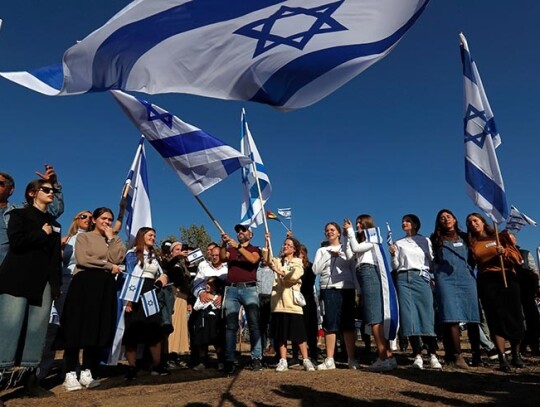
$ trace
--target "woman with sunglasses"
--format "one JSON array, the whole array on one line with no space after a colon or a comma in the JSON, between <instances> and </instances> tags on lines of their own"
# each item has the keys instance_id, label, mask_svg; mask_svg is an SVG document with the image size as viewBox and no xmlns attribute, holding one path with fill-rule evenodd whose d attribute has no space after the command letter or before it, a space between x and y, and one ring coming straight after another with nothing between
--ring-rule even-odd
<instances>
[{"instance_id":1,"label":"woman with sunglasses","mask_svg":"<svg viewBox=\"0 0 540 407\"><path fill-rule=\"evenodd\" d=\"M29 183L25 192L27 207L15 209L11 212L7 230L9 241L9 250L0 268L0 376L17 364L31 372L27 377L25 386L26 394L30 396L43 396L52 394L39 387L36 370L40 363L46 335L52 300L59 296L61 278L60 225L47 211L48 206L53 202L55 190L50 182L45 180L36 180Z\"/></svg>"},{"instance_id":2,"label":"woman with sunglasses","mask_svg":"<svg viewBox=\"0 0 540 407\"><path fill-rule=\"evenodd\" d=\"M64 356L67 374L64 383L65 390L78 390L83 387L93 387L100 384L93 379L92 373L97 374L100 352L111 344L115 333L117 301L115 275L121 272L120 266L126 253L126 249L121 239L115 235L112 227L113 213L108 207L96 208L92 215L94 229L90 232L78 234L75 244L75 253L76 263L70 288L66 297L57 344L65 349ZM84 350L80 379L77 380L76 369L78 365L80 348Z\"/></svg>"}]
</instances>

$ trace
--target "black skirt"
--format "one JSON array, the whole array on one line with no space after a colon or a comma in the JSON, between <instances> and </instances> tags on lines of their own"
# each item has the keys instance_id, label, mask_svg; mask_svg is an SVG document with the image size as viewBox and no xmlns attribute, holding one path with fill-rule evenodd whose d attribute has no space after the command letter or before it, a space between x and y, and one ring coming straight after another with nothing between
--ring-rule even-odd
<instances>
[{"instance_id":1,"label":"black skirt","mask_svg":"<svg viewBox=\"0 0 540 407\"><path fill-rule=\"evenodd\" d=\"M138 302L132 304L132 311L124 314L125 326L125 331L122 344L134 346L138 344L154 344L160 341L164 338L163 332L161 326L162 323L161 312L152 315L147 317L142 306L142 294L151 291L154 287L154 279L148 278L144 278L140 297Z\"/></svg>"},{"instance_id":2,"label":"black skirt","mask_svg":"<svg viewBox=\"0 0 540 407\"><path fill-rule=\"evenodd\" d=\"M506 275L508 288L504 288L503 278L500 272L487 272L479 273L478 278L478 292L485 314L489 329L491 334L499 336L509 340L522 340L524 333L524 319L520 297L520 287L515 273L507 270Z\"/></svg>"},{"instance_id":3,"label":"black skirt","mask_svg":"<svg viewBox=\"0 0 540 407\"><path fill-rule=\"evenodd\" d=\"M271 314L271 337L278 343L284 343L288 340L297 343L305 342L307 338L305 330L304 319L303 315L299 314L280 312L275 312Z\"/></svg>"},{"instance_id":4,"label":"black skirt","mask_svg":"<svg viewBox=\"0 0 540 407\"><path fill-rule=\"evenodd\" d=\"M55 343L55 349L97 347L106 347L112 344L116 328L117 306L116 286L114 277L109 271L102 269L81 270L74 275L67 293L60 322L60 328Z\"/></svg>"}]
</instances>

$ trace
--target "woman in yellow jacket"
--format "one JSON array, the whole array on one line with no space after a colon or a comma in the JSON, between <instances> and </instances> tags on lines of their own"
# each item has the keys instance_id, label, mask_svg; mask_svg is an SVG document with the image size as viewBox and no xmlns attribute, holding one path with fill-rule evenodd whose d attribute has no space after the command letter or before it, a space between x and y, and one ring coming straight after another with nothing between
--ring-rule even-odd
<instances>
[{"instance_id":1,"label":"woman in yellow jacket","mask_svg":"<svg viewBox=\"0 0 540 407\"><path fill-rule=\"evenodd\" d=\"M274 345L279 352L280 358L276 371L281 372L288 370L287 357L287 340L298 344L303 360L303 366L306 371L314 371L314 367L308 356L307 339L303 321L303 305L300 296L301 278L304 272L302 260L298 257L300 252L300 242L294 238L288 237L284 242L281 250L282 254L280 258L274 258L267 262L269 267L275 272L275 278L271 298L271 333L274 340ZM269 245L269 234L266 238L267 245Z\"/></svg>"}]
</instances>

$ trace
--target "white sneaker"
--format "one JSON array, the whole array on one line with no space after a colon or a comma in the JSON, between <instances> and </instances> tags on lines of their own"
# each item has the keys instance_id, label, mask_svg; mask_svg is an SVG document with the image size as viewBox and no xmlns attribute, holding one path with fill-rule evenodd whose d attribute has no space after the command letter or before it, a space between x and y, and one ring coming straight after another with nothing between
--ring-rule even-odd
<instances>
[{"instance_id":1,"label":"white sneaker","mask_svg":"<svg viewBox=\"0 0 540 407\"><path fill-rule=\"evenodd\" d=\"M433 369L442 369L442 366L436 356L432 354L430 358L430 367Z\"/></svg>"},{"instance_id":2,"label":"white sneaker","mask_svg":"<svg viewBox=\"0 0 540 407\"><path fill-rule=\"evenodd\" d=\"M314 371L315 369L314 365L313 364L310 359L306 358L307 359L303 359L303 366L305 371Z\"/></svg>"},{"instance_id":3,"label":"white sneaker","mask_svg":"<svg viewBox=\"0 0 540 407\"><path fill-rule=\"evenodd\" d=\"M368 370L374 372L383 372L387 371L392 370L392 368L389 362L389 359L384 360L378 359L368 367Z\"/></svg>"},{"instance_id":4,"label":"white sneaker","mask_svg":"<svg viewBox=\"0 0 540 407\"><path fill-rule=\"evenodd\" d=\"M280 359L278 364L276 368L276 371L279 372L283 372L288 370L288 367L287 360L282 358L283 359Z\"/></svg>"},{"instance_id":5,"label":"white sneaker","mask_svg":"<svg viewBox=\"0 0 540 407\"><path fill-rule=\"evenodd\" d=\"M423 370L423 360L421 355L417 355L414 360L413 365L412 363L413 368L414 368L418 369Z\"/></svg>"},{"instance_id":6,"label":"white sneaker","mask_svg":"<svg viewBox=\"0 0 540 407\"><path fill-rule=\"evenodd\" d=\"M359 367L359 365L357 361L353 358L349 358L348 361L348 368L353 370L357 370Z\"/></svg>"},{"instance_id":7,"label":"white sneaker","mask_svg":"<svg viewBox=\"0 0 540 407\"><path fill-rule=\"evenodd\" d=\"M324 362L320 364L317 366L317 370L331 370L336 368L335 363L333 358L325 358Z\"/></svg>"},{"instance_id":8,"label":"white sneaker","mask_svg":"<svg viewBox=\"0 0 540 407\"><path fill-rule=\"evenodd\" d=\"M89 369L85 369L87 370L81 371L79 382L83 387L90 389L100 386L101 383L98 381L93 379L91 372Z\"/></svg>"},{"instance_id":9,"label":"white sneaker","mask_svg":"<svg viewBox=\"0 0 540 407\"><path fill-rule=\"evenodd\" d=\"M193 367L193 370L198 371L203 371L207 368L206 367L203 363L199 363L199 364Z\"/></svg>"},{"instance_id":10,"label":"white sneaker","mask_svg":"<svg viewBox=\"0 0 540 407\"><path fill-rule=\"evenodd\" d=\"M69 391L81 390L83 388L77 379L76 372L68 372L66 375L63 385L66 390Z\"/></svg>"}]
</instances>

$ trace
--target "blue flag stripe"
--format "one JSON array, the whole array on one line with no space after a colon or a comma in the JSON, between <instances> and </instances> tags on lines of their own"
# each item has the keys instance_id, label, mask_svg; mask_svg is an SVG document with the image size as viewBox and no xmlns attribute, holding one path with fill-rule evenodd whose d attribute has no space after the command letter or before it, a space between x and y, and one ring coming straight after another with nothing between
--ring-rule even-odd
<instances>
[{"instance_id":1,"label":"blue flag stripe","mask_svg":"<svg viewBox=\"0 0 540 407\"><path fill-rule=\"evenodd\" d=\"M420 16L429 2L426 2L402 27L389 37L373 43L327 48L298 58L293 60L276 71L263 85L260 89L250 100L275 106L282 106L301 89L309 83L347 61L366 56L380 54L393 46L416 21ZM251 70L244 73L248 82L252 74ZM301 72L301 75L291 76L291 72ZM283 83L287 83L287 87L283 88Z\"/></svg>"},{"instance_id":2,"label":"blue flag stripe","mask_svg":"<svg viewBox=\"0 0 540 407\"><path fill-rule=\"evenodd\" d=\"M468 78L470 81L477 85L477 83L475 75L472 68L472 64L473 62L470 54L464 47L460 47L463 66L463 72L464 76Z\"/></svg>"},{"instance_id":3,"label":"blue flag stripe","mask_svg":"<svg viewBox=\"0 0 540 407\"><path fill-rule=\"evenodd\" d=\"M209 25L237 18L255 11L274 5L285 2L285 0L262 0L255 2L243 0L199 0L182 4L151 16L145 19L123 26L106 39L97 50L93 62L93 70L92 91L103 91L109 89L125 89L131 70L138 59L148 51L162 42L175 35ZM130 52L125 52L128 47Z\"/></svg>"},{"instance_id":4,"label":"blue flag stripe","mask_svg":"<svg viewBox=\"0 0 540 407\"><path fill-rule=\"evenodd\" d=\"M60 91L62 87L64 78L63 69L62 63L52 65L48 66L29 71L29 73L48 85Z\"/></svg>"},{"instance_id":5,"label":"blue flag stripe","mask_svg":"<svg viewBox=\"0 0 540 407\"><path fill-rule=\"evenodd\" d=\"M210 136L205 132L201 130L196 131L180 134L174 136L158 139L154 139L148 140L152 145L160 154L163 158L169 158L181 155L184 155L226 145L222 141Z\"/></svg>"},{"instance_id":6,"label":"blue flag stripe","mask_svg":"<svg viewBox=\"0 0 540 407\"><path fill-rule=\"evenodd\" d=\"M505 191L496 183L492 179L488 177L467 159L465 161L465 172L466 182L477 192L493 205L496 209L504 218L508 218L508 210Z\"/></svg>"}]
</instances>

